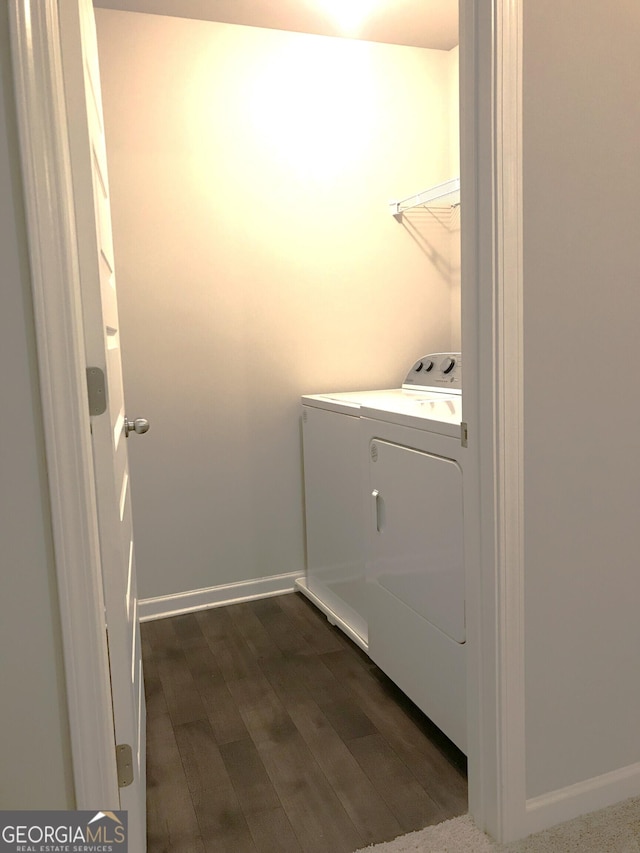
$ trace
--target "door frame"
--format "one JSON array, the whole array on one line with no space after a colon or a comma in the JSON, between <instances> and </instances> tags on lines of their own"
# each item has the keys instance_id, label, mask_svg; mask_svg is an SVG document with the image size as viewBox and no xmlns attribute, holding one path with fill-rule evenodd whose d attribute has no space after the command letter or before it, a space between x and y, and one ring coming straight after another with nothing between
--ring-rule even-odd
<instances>
[{"instance_id":1,"label":"door frame","mask_svg":"<svg viewBox=\"0 0 640 853\"><path fill-rule=\"evenodd\" d=\"M523 311L523 227L522 126L523 0L460 0L461 179L462 225L462 347L465 365L463 415L469 426L469 453L464 470L466 597L467 602L469 809L477 824L501 842L509 842L532 832L527 813L526 788L524 648Z\"/></svg>"},{"instance_id":2,"label":"door frame","mask_svg":"<svg viewBox=\"0 0 640 853\"><path fill-rule=\"evenodd\" d=\"M465 418L469 425L469 453L465 466L465 547L467 567L469 754L469 809L478 825L503 842L526 834L524 710L524 627L522 333L522 0L460 0L461 176L464 222L462 230L462 335L465 358ZM59 41L58 0L9 0L13 61L27 217L38 356L61 619L77 808L118 808L118 793L87 395L77 246Z\"/></svg>"}]
</instances>

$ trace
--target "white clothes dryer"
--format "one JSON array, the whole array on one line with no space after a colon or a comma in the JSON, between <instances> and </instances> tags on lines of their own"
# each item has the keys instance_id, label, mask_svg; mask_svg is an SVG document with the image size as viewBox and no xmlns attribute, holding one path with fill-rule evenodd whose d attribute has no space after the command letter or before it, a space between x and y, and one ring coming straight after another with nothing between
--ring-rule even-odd
<instances>
[{"instance_id":1,"label":"white clothes dryer","mask_svg":"<svg viewBox=\"0 0 640 853\"><path fill-rule=\"evenodd\" d=\"M463 542L463 474L467 435L462 421L461 373L454 354L438 357L433 368L437 383L422 387L431 394L428 399L416 394L391 403L383 400L362 405L359 418L361 465L365 472L365 560L368 651L371 658L462 751L466 753L466 675L465 576Z\"/></svg>"},{"instance_id":2,"label":"white clothes dryer","mask_svg":"<svg viewBox=\"0 0 640 853\"><path fill-rule=\"evenodd\" d=\"M437 353L425 356L413 364L401 388L309 395L302 397L303 445L307 565L306 577L298 582L298 588L306 595L361 648L368 650L368 598L365 574L365 521L362 504L367 468L363 466L359 420L363 406L372 411L398 412L399 418L415 404L422 406L425 412L435 405L447 418L445 398L456 398L459 404L461 389L461 358L459 353Z\"/></svg>"}]
</instances>

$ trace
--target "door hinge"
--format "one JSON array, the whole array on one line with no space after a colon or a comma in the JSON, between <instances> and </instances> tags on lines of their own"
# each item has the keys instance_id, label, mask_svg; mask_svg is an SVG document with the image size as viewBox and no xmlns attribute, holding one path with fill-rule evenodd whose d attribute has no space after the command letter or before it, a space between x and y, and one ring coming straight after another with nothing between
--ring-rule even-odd
<instances>
[{"instance_id":1,"label":"door hinge","mask_svg":"<svg viewBox=\"0 0 640 853\"><path fill-rule=\"evenodd\" d=\"M131 745L126 744L118 744L116 747L116 757L118 784L120 788L128 786L132 784L134 780L133 763L133 757Z\"/></svg>"},{"instance_id":2,"label":"door hinge","mask_svg":"<svg viewBox=\"0 0 640 853\"><path fill-rule=\"evenodd\" d=\"M107 407L107 398L105 378L103 370L97 367L87 367L86 369L89 410L90 415L99 415L105 412Z\"/></svg>"},{"instance_id":3,"label":"door hinge","mask_svg":"<svg viewBox=\"0 0 640 853\"><path fill-rule=\"evenodd\" d=\"M461 422L461 447L468 447L468 424L465 422Z\"/></svg>"}]
</instances>

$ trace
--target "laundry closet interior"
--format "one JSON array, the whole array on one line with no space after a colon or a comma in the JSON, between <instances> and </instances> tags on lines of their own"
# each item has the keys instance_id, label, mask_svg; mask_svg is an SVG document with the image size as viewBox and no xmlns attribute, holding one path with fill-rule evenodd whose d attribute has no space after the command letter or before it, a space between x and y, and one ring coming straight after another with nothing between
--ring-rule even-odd
<instances>
[{"instance_id":1,"label":"laundry closet interior","mask_svg":"<svg viewBox=\"0 0 640 853\"><path fill-rule=\"evenodd\" d=\"M300 395L400 387L410 367L424 354L460 351L460 207L434 210L419 206L395 218L388 203L459 177L459 103L457 34L434 29L427 10L458 3L415 3L420 18L388 27L389 41L366 40L368 21L344 18L347 3L334 3L336 35L136 11L152 3L101 0L95 4L109 170L126 399L130 413L150 419L149 435L129 442L140 613L153 613L145 604L162 598L169 613L184 593L199 603L211 588L229 587L228 599L276 589L267 579L305 575L305 512ZM205 4L154 4L176 15ZM382 28L384 11L380 2L369 13ZM341 25L349 37L337 37Z\"/></svg>"}]
</instances>

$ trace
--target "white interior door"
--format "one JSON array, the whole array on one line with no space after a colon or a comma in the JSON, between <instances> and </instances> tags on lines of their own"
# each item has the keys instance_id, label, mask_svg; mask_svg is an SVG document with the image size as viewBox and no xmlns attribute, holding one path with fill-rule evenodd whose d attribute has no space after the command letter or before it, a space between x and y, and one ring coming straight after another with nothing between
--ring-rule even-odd
<instances>
[{"instance_id":1,"label":"white interior door","mask_svg":"<svg viewBox=\"0 0 640 853\"><path fill-rule=\"evenodd\" d=\"M91 416L93 454L95 477L116 744L132 748L133 783L120 787L120 808L128 810L130 850L135 853L146 849L145 712L130 498L130 489L120 343L105 144L95 23L91 0L65 0L59 4L63 67L81 280L82 304L87 367L100 369L105 375L106 409Z\"/></svg>"}]
</instances>

